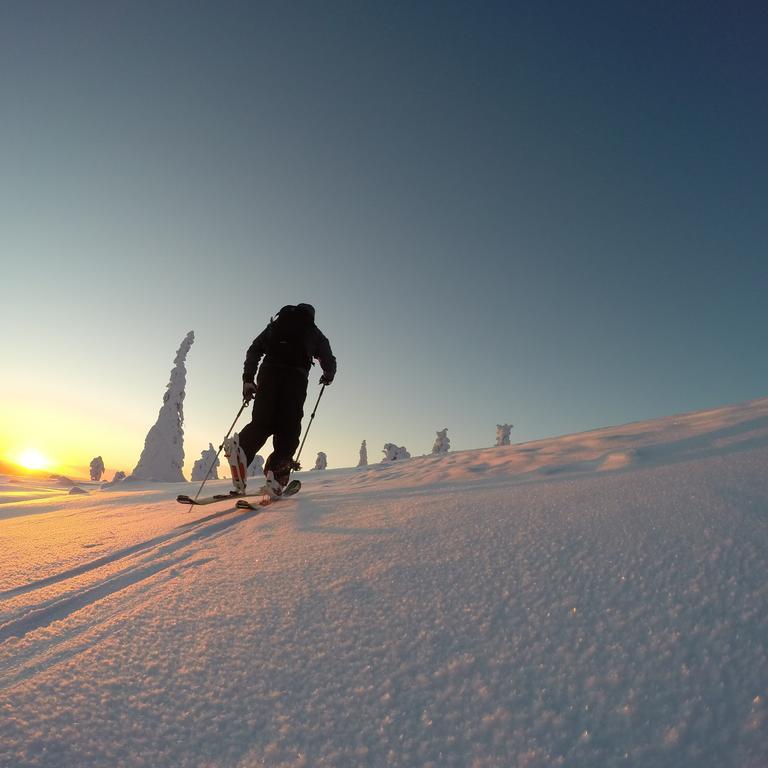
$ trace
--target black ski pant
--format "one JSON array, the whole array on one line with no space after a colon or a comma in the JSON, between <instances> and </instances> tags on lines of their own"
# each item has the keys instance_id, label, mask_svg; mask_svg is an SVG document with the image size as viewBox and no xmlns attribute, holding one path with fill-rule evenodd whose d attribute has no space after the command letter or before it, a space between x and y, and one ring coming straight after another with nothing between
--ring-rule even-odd
<instances>
[{"instance_id":1,"label":"black ski pant","mask_svg":"<svg viewBox=\"0 0 768 768\"><path fill-rule=\"evenodd\" d=\"M295 368L262 365L256 378L257 390L253 403L252 420L239 434L239 442L245 453L247 467L251 464L255 456L270 436L273 436L273 452L268 459L269 466L276 466L278 462L290 461L299 445L304 402L306 397L308 380L304 372Z\"/></svg>"}]
</instances>

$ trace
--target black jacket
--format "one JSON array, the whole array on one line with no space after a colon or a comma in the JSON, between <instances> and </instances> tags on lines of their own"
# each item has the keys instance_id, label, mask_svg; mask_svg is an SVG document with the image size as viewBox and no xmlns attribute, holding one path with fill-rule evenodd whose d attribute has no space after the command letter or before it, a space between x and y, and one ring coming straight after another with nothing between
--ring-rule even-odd
<instances>
[{"instance_id":1,"label":"black jacket","mask_svg":"<svg viewBox=\"0 0 768 768\"><path fill-rule=\"evenodd\" d=\"M324 374L333 377L336 372L336 361L327 338L314 323L313 319L307 314L298 333L293 335L291 342L293 353L288 363L277 344L277 322L273 321L256 337L247 351L243 371L243 381L252 382L259 366L260 360L264 357L262 366L270 366L294 368L303 372L307 377L313 363L313 358L318 360ZM281 313L289 309L294 311L294 307L282 309Z\"/></svg>"}]
</instances>

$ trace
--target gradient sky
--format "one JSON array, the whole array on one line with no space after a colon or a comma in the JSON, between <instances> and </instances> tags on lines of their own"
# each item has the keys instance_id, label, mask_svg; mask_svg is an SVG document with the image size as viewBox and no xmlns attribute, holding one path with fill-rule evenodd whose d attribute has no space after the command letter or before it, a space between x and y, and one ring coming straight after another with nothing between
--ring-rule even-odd
<instances>
[{"instance_id":1,"label":"gradient sky","mask_svg":"<svg viewBox=\"0 0 768 768\"><path fill-rule=\"evenodd\" d=\"M185 433L188 468L209 441L217 446L240 405L240 379L245 349L283 303L311 302L339 360L339 376L324 398L305 450L305 466L323 449L332 467L356 465L360 442L367 438L370 461L379 461L384 442L403 444L414 454L429 453L437 430L447 426L454 450L493 445L496 422L514 423L513 439L521 441L767 396L766 303L768 276L768 15L764 3L637 2L46 2L5 0L0 6L0 312L2 323L0 457L34 446L64 465L84 465L101 453L109 469L132 470L161 403L175 351L189 329L197 334L188 361ZM313 370L308 401L319 392Z\"/></svg>"}]
</instances>

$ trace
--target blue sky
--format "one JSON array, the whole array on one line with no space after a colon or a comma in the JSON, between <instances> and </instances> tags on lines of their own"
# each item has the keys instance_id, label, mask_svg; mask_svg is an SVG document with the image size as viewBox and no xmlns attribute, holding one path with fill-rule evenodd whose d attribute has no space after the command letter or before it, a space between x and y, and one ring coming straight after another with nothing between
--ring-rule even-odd
<instances>
[{"instance_id":1,"label":"blue sky","mask_svg":"<svg viewBox=\"0 0 768 768\"><path fill-rule=\"evenodd\" d=\"M768 280L768 99L768 13L760 3L515 3L219 2L87 3L5 2L0 8L0 216L3 439L5 452L28 444L68 462L84 464L101 452L109 468L132 470L159 407L174 353L190 328L198 337L189 355L185 445L189 464L210 441L217 444L238 407L244 350L282 304L311 301L339 360L339 377L325 397L305 450L308 463L323 449L332 467L354 465L362 438L375 461L385 441L405 444L414 455L430 451L435 431L446 426L455 449L492 445L497 422L514 422L518 442L767 395L765 296Z\"/></svg>"}]
</instances>

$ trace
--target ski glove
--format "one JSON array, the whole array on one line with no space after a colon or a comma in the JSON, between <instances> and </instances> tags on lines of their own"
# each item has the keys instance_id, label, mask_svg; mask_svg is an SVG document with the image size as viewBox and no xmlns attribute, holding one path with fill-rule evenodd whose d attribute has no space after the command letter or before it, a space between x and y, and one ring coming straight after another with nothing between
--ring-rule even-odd
<instances>
[{"instance_id":1,"label":"ski glove","mask_svg":"<svg viewBox=\"0 0 768 768\"><path fill-rule=\"evenodd\" d=\"M320 385L329 385L333 382L334 378L334 374L324 373L319 380Z\"/></svg>"},{"instance_id":2,"label":"ski glove","mask_svg":"<svg viewBox=\"0 0 768 768\"><path fill-rule=\"evenodd\" d=\"M244 402L250 402L250 400L254 398L257 390L256 384L252 382L244 382L242 393Z\"/></svg>"}]
</instances>

